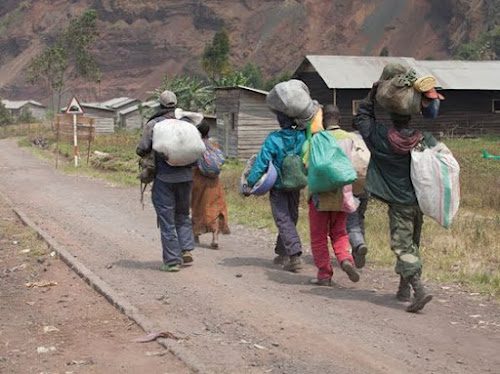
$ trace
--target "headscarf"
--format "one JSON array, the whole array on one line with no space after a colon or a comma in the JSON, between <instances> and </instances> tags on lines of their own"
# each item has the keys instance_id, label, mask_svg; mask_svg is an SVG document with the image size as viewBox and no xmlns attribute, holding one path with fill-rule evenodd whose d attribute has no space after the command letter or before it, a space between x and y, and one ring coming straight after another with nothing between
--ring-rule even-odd
<instances>
[{"instance_id":1,"label":"headscarf","mask_svg":"<svg viewBox=\"0 0 500 374\"><path fill-rule=\"evenodd\" d=\"M209 124L205 121L202 121L197 127L202 137L203 138L207 138L209 133L210 128Z\"/></svg>"}]
</instances>

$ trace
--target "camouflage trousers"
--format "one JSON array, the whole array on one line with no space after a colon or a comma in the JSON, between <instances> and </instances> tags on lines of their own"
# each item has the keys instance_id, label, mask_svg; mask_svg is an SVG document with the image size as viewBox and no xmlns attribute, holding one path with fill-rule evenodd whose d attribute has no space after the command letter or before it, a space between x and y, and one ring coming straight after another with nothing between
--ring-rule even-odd
<instances>
[{"instance_id":1,"label":"camouflage trousers","mask_svg":"<svg viewBox=\"0 0 500 374\"><path fill-rule=\"evenodd\" d=\"M399 274L404 278L408 278L417 273L421 272L422 265L419 250L421 233L423 221L423 215L418 205L406 205L390 204L388 212L389 217L391 250L393 251L397 258L395 270L397 274Z\"/></svg>"}]
</instances>

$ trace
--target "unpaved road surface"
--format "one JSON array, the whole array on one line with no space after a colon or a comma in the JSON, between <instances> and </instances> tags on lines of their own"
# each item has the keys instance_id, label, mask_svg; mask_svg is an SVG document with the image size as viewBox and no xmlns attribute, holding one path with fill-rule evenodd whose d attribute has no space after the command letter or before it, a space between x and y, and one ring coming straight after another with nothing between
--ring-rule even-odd
<instances>
[{"instance_id":1,"label":"unpaved road surface","mask_svg":"<svg viewBox=\"0 0 500 374\"><path fill-rule=\"evenodd\" d=\"M0 373L10 374L31 373L126 373L134 374L140 372L160 374L171 373L180 374L189 373L189 369L179 360L156 342L136 343L131 342L145 335L141 329L94 291L56 256L52 256L45 242L37 238L34 232L24 225L0 196ZM54 282L52 286L27 288L26 283L41 282Z\"/></svg>"},{"instance_id":2,"label":"unpaved road surface","mask_svg":"<svg viewBox=\"0 0 500 374\"><path fill-rule=\"evenodd\" d=\"M222 238L220 251L213 251L201 246L195 250L195 265L173 274L159 272L160 248L154 213L149 203L143 211L138 201L138 189L116 188L104 182L81 177L64 175L54 170L52 166L37 159L10 140L0 141L0 192L6 195L33 220L83 263L155 323L158 330L168 330L183 338L176 343L191 351L205 372L230 373L497 373L500 366L500 318L498 305L477 296L467 294L454 287L434 287L435 299L422 314L409 314L403 311L404 306L394 300L393 294L397 285L395 275L389 271L365 269L360 282L352 285L339 270L334 276L335 287L323 288L309 285L308 281L316 273L309 263L300 274L287 273L272 265L272 239L267 232L232 226L232 235Z\"/></svg>"}]
</instances>

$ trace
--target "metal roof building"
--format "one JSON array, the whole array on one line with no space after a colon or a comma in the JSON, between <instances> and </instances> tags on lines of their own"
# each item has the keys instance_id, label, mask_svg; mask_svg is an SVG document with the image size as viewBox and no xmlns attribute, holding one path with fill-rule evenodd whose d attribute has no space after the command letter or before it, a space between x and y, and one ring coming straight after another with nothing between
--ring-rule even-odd
<instances>
[{"instance_id":1,"label":"metal roof building","mask_svg":"<svg viewBox=\"0 0 500 374\"><path fill-rule=\"evenodd\" d=\"M417 61L418 65L424 68L437 78L440 88L447 90L500 90L500 61L460 61L456 60L442 61L425 61Z\"/></svg>"},{"instance_id":2,"label":"metal roof building","mask_svg":"<svg viewBox=\"0 0 500 374\"><path fill-rule=\"evenodd\" d=\"M335 103L340 109L344 123L348 129L360 101L366 96L373 83L378 80L386 64L396 62L415 69L418 76L433 75L437 80L437 88L447 97L441 104L439 119L427 120L419 116L412 117L415 126L431 130L436 133L468 135L483 134L500 134L500 61L457 61L417 60L407 57L340 56L329 56L307 55L294 73L294 78L304 81L310 90L311 96L322 104ZM376 118L384 122L389 121L388 114L378 107Z\"/></svg>"}]
</instances>

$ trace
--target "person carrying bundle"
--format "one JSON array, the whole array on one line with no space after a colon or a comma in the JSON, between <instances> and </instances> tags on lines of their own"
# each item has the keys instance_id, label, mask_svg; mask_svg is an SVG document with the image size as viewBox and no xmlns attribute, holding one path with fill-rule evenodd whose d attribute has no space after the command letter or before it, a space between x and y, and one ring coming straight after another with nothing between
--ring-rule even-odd
<instances>
[{"instance_id":1,"label":"person carrying bundle","mask_svg":"<svg viewBox=\"0 0 500 374\"><path fill-rule=\"evenodd\" d=\"M205 149L201 136L192 122L187 118L177 119L175 113L177 101L176 95L170 91L166 90L159 96L160 108L145 125L141 139L136 149L136 153L143 159L152 157L154 161L151 174L147 180L142 180L143 174L139 177L145 184L153 178L152 200L157 216L157 221L160 228L163 258L163 263L160 267L160 271L173 272L179 271L181 265L193 262L193 257L191 253L195 246L190 213L190 203L193 175L192 168ZM172 153L167 157L164 152L158 151L162 143L161 141L157 147L154 140L163 132L163 138L172 144L179 143L170 132L173 128L182 130L177 132L181 134L184 127L190 133L192 138L182 140L191 145ZM190 156L193 160L177 160L176 156L180 155L184 157L189 147L197 147ZM197 117L202 116L196 113Z\"/></svg>"},{"instance_id":2,"label":"person carrying bundle","mask_svg":"<svg viewBox=\"0 0 500 374\"><path fill-rule=\"evenodd\" d=\"M411 151L423 141L430 146L435 145L438 141L430 134L409 128L411 116L407 114L390 113L392 126L388 127L376 122L374 107L380 82L375 82L369 94L361 103L357 114L354 119L354 126L361 134L371 153L371 158L368 170L366 189L371 195L387 204L389 217L391 248L397 258L395 270L400 277L399 287L396 296L400 301L410 301L412 289L415 296L407 308L407 312L417 312L425 307L427 303L431 301L433 296L426 291L421 279L422 265L419 249L423 218L417 199L410 175ZM424 101L428 98L432 100L436 97L437 93L434 88L423 94Z\"/></svg>"},{"instance_id":3,"label":"person carrying bundle","mask_svg":"<svg viewBox=\"0 0 500 374\"><path fill-rule=\"evenodd\" d=\"M360 278L355 268L346 225L348 213L354 212L357 206L352 193L352 184L347 184L335 190L316 193L311 193L311 188L315 189L313 185L310 186L309 213L309 220L311 247L314 263L318 269L317 277L311 280L312 284L323 286L330 286L333 271L328 244L328 236L337 260L341 268L348 276L352 282L358 282ZM338 151L345 153L344 157L333 157L326 161L332 164L347 163L352 170L350 159L354 148L353 134L340 129L340 113L337 107L333 105L326 105L323 109L323 129L322 134L332 138L333 146L339 146ZM309 167L313 167L309 161L314 149L306 149L304 158ZM321 190L322 181L320 177L318 186ZM308 147L313 147L314 143L310 140ZM331 144L324 142L326 148Z\"/></svg>"},{"instance_id":4,"label":"person carrying bundle","mask_svg":"<svg viewBox=\"0 0 500 374\"><path fill-rule=\"evenodd\" d=\"M298 272L302 267L302 262L300 257L302 253L302 244L296 226L299 214L300 189L285 189L282 172L285 159L292 160L297 158L302 167L300 156L305 138L305 131L298 129L296 123L289 117L283 113L277 111L277 119L281 129L270 133L265 140L247 178L248 187L253 187L266 172L270 163L279 171L276 182L270 192L270 201L272 214L279 233L276 241L275 250L276 256L273 262L278 265L283 265L284 269L291 272Z\"/></svg>"}]
</instances>

